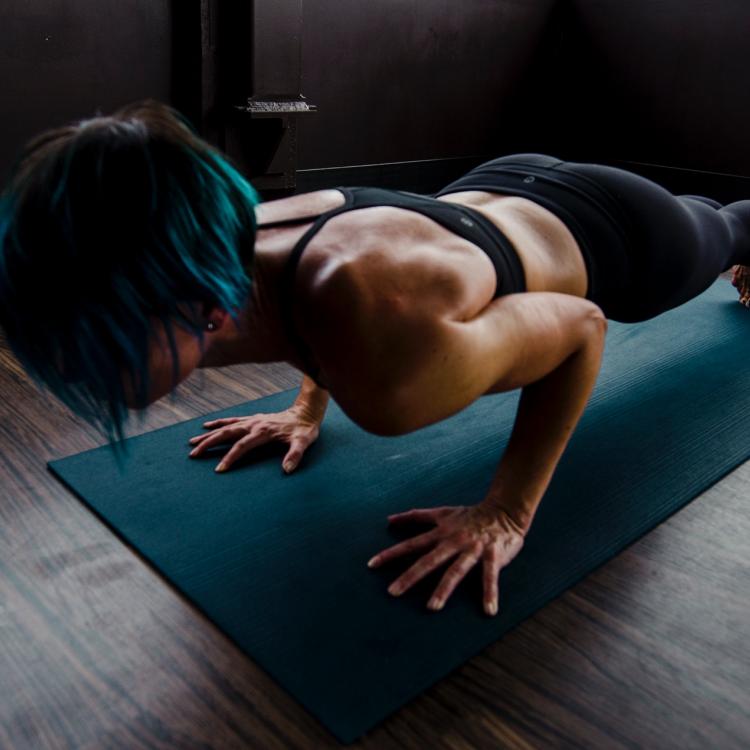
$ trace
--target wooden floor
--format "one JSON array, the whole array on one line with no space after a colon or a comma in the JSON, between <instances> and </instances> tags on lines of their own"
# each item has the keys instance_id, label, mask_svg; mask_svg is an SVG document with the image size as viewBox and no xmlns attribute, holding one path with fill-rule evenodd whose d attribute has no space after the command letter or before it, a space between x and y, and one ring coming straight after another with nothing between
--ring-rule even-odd
<instances>
[{"instance_id":1,"label":"wooden floor","mask_svg":"<svg viewBox=\"0 0 750 750\"><path fill-rule=\"evenodd\" d=\"M3 348L0 367L0 748L75 748L79 750L158 748L336 748L335 739L133 551L118 539L45 469L46 461L100 445L101 437L33 387ZM749 461L594 573L370 732L355 748L646 748L747 749L750 744L750 471ZM181 387L176 405L166 399L148 410L146 424L128 434L151 430L298 385L300 373L285 364L272 364L197 371Z\"/></svg>"}]
</instances>

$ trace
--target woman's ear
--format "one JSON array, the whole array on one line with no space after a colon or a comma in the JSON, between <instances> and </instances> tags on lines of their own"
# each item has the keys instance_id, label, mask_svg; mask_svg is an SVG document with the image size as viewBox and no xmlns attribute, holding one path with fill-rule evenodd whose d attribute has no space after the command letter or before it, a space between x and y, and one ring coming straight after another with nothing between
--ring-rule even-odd
<instances>
[{"instance_id":1,"label":"woman's ear","mask_svg":"<svg viewBox=\"0 0 750 750\"><path fill-rule=\"evenodd\" d=\"M227 311L220 307L208 304L204 302L201 309L203 318L204 328L209 322L214 324L213 330L217 330L222 327L228 315Z\"/></svg>"},{"instance_id":2,"label":"woman's ear","mask_svg":"<svg viewBox=\"0 0 750 750\"><path fill-rule=\"evenodd\" d=\"M221 328L224 324L229 313L219 306L211 304L207 302L198 300L193 300L189 302L182 302L178 303L178 307L182 314L188 318L194 325L205 330L215 331ZM214 324L208 329L209 323Z\"/></svg>"}]
</instances>

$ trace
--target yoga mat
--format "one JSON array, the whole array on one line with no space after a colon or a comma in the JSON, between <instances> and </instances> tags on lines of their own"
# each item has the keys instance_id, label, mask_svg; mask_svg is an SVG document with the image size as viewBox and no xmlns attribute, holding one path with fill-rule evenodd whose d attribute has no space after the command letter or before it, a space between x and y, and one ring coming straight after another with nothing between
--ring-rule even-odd
<instances>
[{"instance_id":1,"label":"yoga mat","mask_svg":"<svg viewBox=\"0 0 750 750\"><path fill-rule=\"evenodd\" d=\"M258 448L224 475L213 472L218 459L228 448L210 450L211 458L189 459L187 438L202 432L205 418L277 411L293 403L295 388L129 439L133 454L121 473L106 446L49 462L47 467L125 540L134 546L237 644L344 743L354 740L623 549L750 457L750 435L744 415L750 414L750 315L727 280L720 278L701 296L654 319L636 324L610 323L600 376L583 416L564 453L519 556L501 572L499 614L492 618L482 613L480 568L474 568L439 612L427 611L426 602L448 564L397 598L385 589L418 555L371 570L365 564L374 553L429 526L419 525L388 530L386 515L414 507L477 503L484 497L511 431L520 391L484 396L451 418L403 436L377 437L356 426L332 400L319 437L295 472L285 476L279 464L287 446L280 443Z\"/></svg>"}]
</instances>

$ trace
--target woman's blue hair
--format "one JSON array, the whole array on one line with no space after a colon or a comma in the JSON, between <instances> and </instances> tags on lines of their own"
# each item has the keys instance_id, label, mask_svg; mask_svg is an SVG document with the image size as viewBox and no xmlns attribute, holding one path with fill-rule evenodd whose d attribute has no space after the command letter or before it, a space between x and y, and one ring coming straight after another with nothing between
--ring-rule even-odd
<instances>
[{"instance_id":1,"label":"woman's blue hair","mask_svg":"<svg viewBox=\"0 0 750 750\"><path fill-rule=\"evenodd\" d=\"M138 404L146 404L149 387L148 356L154 317L163 323L173 361L173 389L178 384L179 362L172 325L173 321L197 337L202 349L205 318L196 302L225 309L235 321L250 297L256 226L254 207L260 198L252 186L220 151L198 137L188 120L176 110L151 98L121 108L111 116L98 116L45 132L30 141L12 168L10 179L0 198L0 326L14 355L37 384L48 389L76 414L101 429L121 462L117 448L125 449L123 426L128 419L124 375Z\"/></svg>"}]
</instances>

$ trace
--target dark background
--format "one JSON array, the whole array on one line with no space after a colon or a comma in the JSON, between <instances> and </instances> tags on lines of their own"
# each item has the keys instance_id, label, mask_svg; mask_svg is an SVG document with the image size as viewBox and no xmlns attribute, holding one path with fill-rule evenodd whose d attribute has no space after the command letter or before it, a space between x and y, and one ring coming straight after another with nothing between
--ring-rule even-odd
<instances>
[{"instance_id":1,"label":"dark background","mask_svg":"<svg viewBox=\"0 0 750 750\"><path fill-rule=\"evenodd\" d=\"M189 116L203 136L227 151L268 197L335 184L379 184L425 191L435 190L483 159L514 152L537 151L576 161L597 161L633 169L679 192L702 192L725 201L750 197L750 97L748 93L750 5L746 0L467 0L275 0L271 3L231 0L4 0L0 14L0 172L4 179L23 142L39 131L149 96L174 104ZM265 119L238 112L249 97L300 96L318 108L314 113Z\"/></svg>"}]
</instances>

